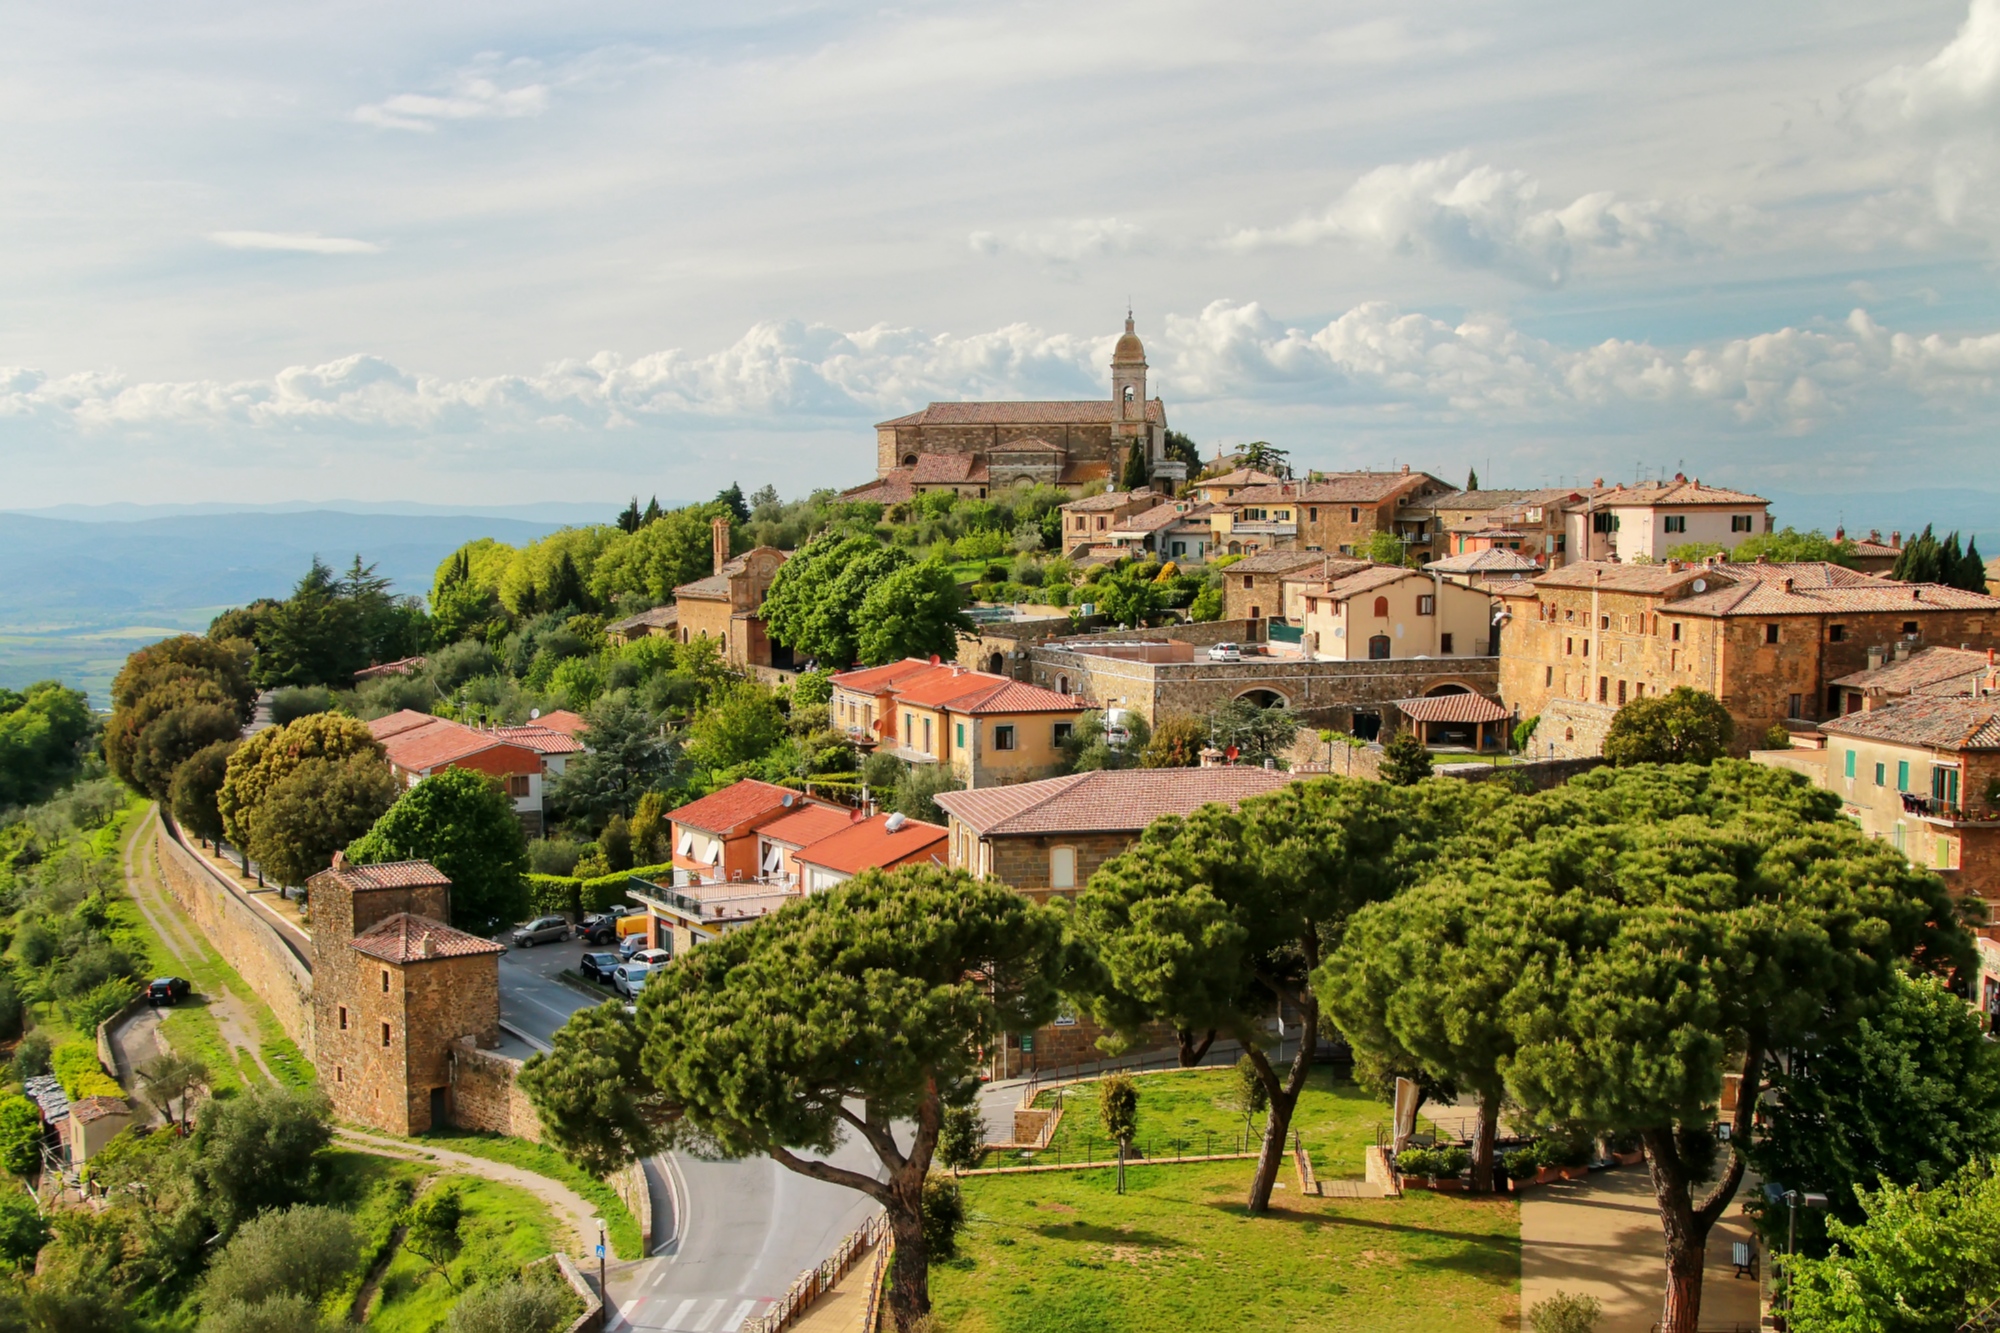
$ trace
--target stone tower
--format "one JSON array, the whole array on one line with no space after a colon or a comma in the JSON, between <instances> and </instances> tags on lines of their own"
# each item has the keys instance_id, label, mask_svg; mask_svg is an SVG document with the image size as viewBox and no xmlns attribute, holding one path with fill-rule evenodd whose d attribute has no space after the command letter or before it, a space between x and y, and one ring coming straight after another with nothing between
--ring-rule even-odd
<instances>
[{"instance_id":1,"label":"stone tower","mask_svg":"<svg viewBox=\"0 0 2000 1333\"><path fill-rule=\"evenodd\" d=\"M1147 418L1147 364L1142 343L1136 332L1132 314L1129 308L1124 332L1116 344L1111 364L1114 442L1120 446L1119 459L1132 447L1145 450L1149 466L1157 460L1157 452L1151 448L1152 435Z\"/></svg>"}]
</instances>

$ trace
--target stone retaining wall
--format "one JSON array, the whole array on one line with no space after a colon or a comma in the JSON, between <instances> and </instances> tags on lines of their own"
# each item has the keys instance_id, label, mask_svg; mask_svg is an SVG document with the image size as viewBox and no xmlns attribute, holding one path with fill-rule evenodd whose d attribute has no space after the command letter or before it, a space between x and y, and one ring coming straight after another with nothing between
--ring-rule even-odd
<instances>
[{"instance_id":1,"label":"stone retaining wall","mask_svg":"<svg viewBox=\"0 0 2000 1333\"><path fill-rule=\"evenodd\" d=\"M541 1125L533 1106L516 1081L523 1063L498 1053L479 1049L469 1036L451 1042L452 1088L452 1123L460 1128L501 1133L538 1143L542 1141Z\"/></svg>"},{"instance_id":2,"label":"stone retaining wall","mask_svg":"<svg viewBox=\"0 0 2000 1333\"><path fill-rule=\"evenodd\" d=\"M651 1254L654 1224L650 1186L641 1163L633 1162L612 1175L608 1182L632 1214L639 1226L642 1256Z\"/></svg>"},{"instance_id":3,"label":"stone retaining wall","mask_svg":"<svg viewBox=\"0 0 2000 1333\"><path fill-rule=\"evenodd\" d=\"M183 843L163 810L154 842L162 877L170 892L219 954L269 1007L281 1028L310 1060L314 1057L312 1006L313 984L311 967L229 882Z\"/></svg>"}]
</instances>

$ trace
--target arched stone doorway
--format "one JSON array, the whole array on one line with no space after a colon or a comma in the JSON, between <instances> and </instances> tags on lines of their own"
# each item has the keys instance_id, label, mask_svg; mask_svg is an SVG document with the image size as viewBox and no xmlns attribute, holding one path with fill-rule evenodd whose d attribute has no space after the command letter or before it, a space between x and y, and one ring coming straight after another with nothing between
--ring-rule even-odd
<instances>
[{"instance_id":1,"label":"arched stone doorway","mask_svg":"<svg viewBox=\"0 0 2000 1333\"><path fill-rule=\"evenodd\" d=\"M989 657L987 667L988 672L992 674L1005 674L1005 654L996 650Z\"/></svg>"},{"instance_id":2,"label":"arched stone doorway","mask_svg":"<svg viewBox=\"0 0 2000 1333\"><path fill-rule=\"evenodd\" d=\"M1262 688L1257 688L1246 691L1236 697L1239 701L1248 702L1261 709L1289 706L1289 700L1282 694L1274 690Z\"/></svg>"}]
</instances>

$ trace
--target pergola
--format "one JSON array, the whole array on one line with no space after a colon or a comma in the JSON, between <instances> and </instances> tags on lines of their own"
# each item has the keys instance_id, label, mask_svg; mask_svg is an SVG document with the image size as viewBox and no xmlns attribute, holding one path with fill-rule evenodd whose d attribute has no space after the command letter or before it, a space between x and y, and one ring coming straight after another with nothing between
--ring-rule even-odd
<instances>
[{"instance_id":1,"label":"pergola","mask_svg":"<svg viewBox=\"0 0 2000 1333\"><path fill-rule=\"evenodd\" d=\"M1508 739L1506 728L1512 714L1499 703L1472 692L1398 700L1396 706L1415 730L1418 741L1428 747L1435 745L1462 745L1479 752L1507 749Z\"/></svg>"}]
</instances>

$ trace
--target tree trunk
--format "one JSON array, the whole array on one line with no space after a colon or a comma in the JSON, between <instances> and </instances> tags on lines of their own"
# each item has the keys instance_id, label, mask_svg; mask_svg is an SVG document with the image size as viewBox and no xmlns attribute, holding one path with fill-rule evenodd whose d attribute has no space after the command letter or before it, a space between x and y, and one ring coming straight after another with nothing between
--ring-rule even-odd
<instances>
[{"instance_id":1,"label":"tree trunk","mask_svg":"<svg viewBox=\"0 0 2000 1333\"><path fill-rule=\"evenodd\" d=\"M1184 1068L1197 1066L1207 1053L1217 1035L1217 1030L1211 1027L1197 1045L1194 1039L1194 1032L1186 1028L1176 1028L1179 1064Z\"/></svg>"},{"instance_id":2,"label":"tree trunk","mask_svg":"<svg viewBox=\"0 0 2000 1333\"><path fill-rule=\"evenodd\" d=\"M1308 989L1301 998L1302 1034L1299 1049L1282 1083L1262 1051L1252 1048L1249 1053L1269 1094L1266 1127L1247 1209L1254 1216L1268 1211L1273 1188L1286 1153L1290 1122L1299 1096L1307 1079L1316 1047L1319 1012L1317 1001ZM1312 962L1317 963L1316 949L1309 954Z\"/></svg>"},{"instance_id":3,"label":"tree trunk","mask_svg":"<svg viewBox=\"0 0 2000 1333\"><path fill-rule=\"evenodd\" d=\"M1495 1186L1495 1144L1497 1136L1497 1121L1500 1110L1501 1090L1497 1087L1481 1092L1478 1126L1472 1154L1472 1185L1475 1192L1491 1193Z\"/></svg>"},{"instance_id":4,"label":"tree trunk","mask_svg":"<svg viewBox=\"0 0 2000 1333\"><path fill-rule=\"evenodd\" d=\"M891 1178L887 1213L895 1244L888 1303L898 1333L910 1333L931 1308L928 1290L928 1255L922 1228L922 1171L904 1170Z\"/></svg>"},{"instance_id":5,"label":"tree trunk","mask_svg":"<svg viewBox=\"0 0 2000 1333\"><path fill-rule=\"evenodd\" d=\"M1673 1127L1647 1129L1641 1133L1660 1214L1666 1253L1667 1282L1659 1333L1695 1333L1699 1322L1706 1243L1714 1225L1735 1195L1744 1171L1744 1160L1735 1145L1748 1142L1754 1119L1755 1103L1761 1091L1762 1044L1753 1038L1744 1053L1737 1105L1732 1116L1729 1158L1712 1193L1698 1206L1692 1202L1690 1173L1679 1152Z\"/></svg>"}]
</instances>

